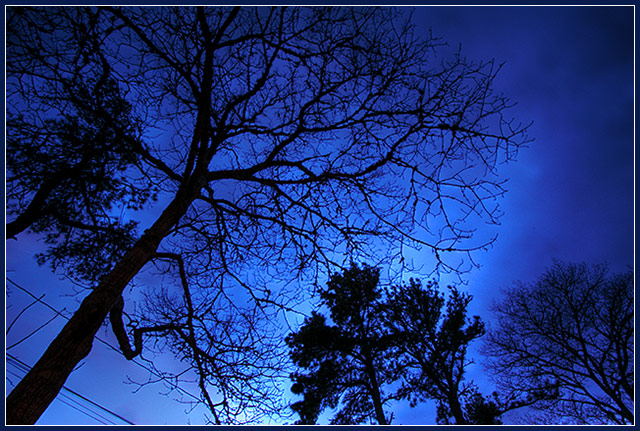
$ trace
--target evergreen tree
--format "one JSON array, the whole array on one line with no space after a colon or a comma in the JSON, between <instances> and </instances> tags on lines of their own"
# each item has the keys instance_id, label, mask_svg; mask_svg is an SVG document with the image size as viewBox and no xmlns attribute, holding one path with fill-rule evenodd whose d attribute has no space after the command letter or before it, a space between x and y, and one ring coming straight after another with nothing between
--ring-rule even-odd
<instances>
[{"instance_id":1,"label":"evergreen tree","mask_svg":"<svg viewBox=\"0 0 640 431\"><path fill-rule=\"evenodd\" d=\"M304 399L293 404L292 408L301 416L297 424L315 424L320 413L327 407L334 408L340 404L341 408L331 421L332 424L357 424L368 420L380 424L390 424L390 416L385 414L383 407L392 397L386 396L383 386L397 379L398 375L389 364L393 361L394 351L393 339L385 329L381 318L384 305L381 301L381 294L379 286L379 269L368 266L353 265L341 274L335 274L331 277L326 289L320 292L322 303L330 309L331 324L321 313L313 312L299 331L288 336L287 341L291 349L291 357L296 365L309 371L305 373L293 373L292 378L295 382L292 388L292 393L304 395Z\"/></svg>"},{"instance_id":2,"label":"evergreen tree","mask_svg":"<svg viewBox=\"0 0 640 431\"><path fill-rule=\"evenodd\" d=\"M485 398L471 382L464 382L467 348L470 342L484 334L484 326L479 317L467 318L467 307L472 297L450 286L447 299L434 281L423 285L419 280L411 279L408 283L391 287L387 292L379 285L379 269L353 264L347 271L332 276L326 289L319 292L323 303L330 311L330 320L315 310L298 331L287 337L293 363L307 372L294 372L292 392L304 396L303 400L293 403L292 407L300 416L299 424L315 424L323 409L340 407L331 424L357 424L368 420L387 425L392 417L382 408L392 400L409 399L413 407L420 401L435 400L438 406L438 422L446 424L497 424L503 409L496 396Z\"/></svg>"},{"instance_id":3,"label":"evergreen tree","mask_svg":"<svg viewBox=\"0 0 640 431\"><path fill-rule=\"evenodd\" d=\"M484 326L479 317L467 318L467 307L472 297L450 286L450 295L446 301L436 282L431 281L424 285L418 280L411 279L408 284L397 286L392 289L386 309L385 323L398 343L398 348L401 365L404 370L403 395L412 401L413 406L420 400L432 399L438 403L438 423L469 424L470 420L465 411L462 400L475 393L475 388L472 382L464 382L465 367L469 364L466 357L468 344L484 334Z\"/></svg>"}]
</instances>

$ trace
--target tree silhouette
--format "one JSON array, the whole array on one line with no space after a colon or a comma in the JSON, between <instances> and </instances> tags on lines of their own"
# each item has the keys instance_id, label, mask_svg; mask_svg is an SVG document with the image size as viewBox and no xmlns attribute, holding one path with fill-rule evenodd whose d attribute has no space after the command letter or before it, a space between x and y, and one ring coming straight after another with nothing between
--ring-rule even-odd
<instances>
[{"instance_id":1,"label":"tree silhouette","mask_svg":"<svg viewBox=\"0 0 640 431\"><path fill-rule=\"evenodd\" d=\"M286 340L291 349L291 358L296 365L310 371L306 373L293 373L292 378L295 382L292 388L292 393L304 395L304 399L293 404L291 408L300 415L299 424L315 424L320 413L327 407L334 408L341 403L341 409L330 422L334 424L357 424L369 420L383 425L390 423L389 416L385 414L383 406L394 396L386 396L382 386L397 379L399 375L392 365L394 358L394 340L386 331L381 318L384 305L380 300L379 270L365 265L361 268L354 264L341 274L334 274L327 284L327 289L319 291L322 303L328 307L333 325L327 323L325 316L314 311L298 332L289 335Z\"/></svg>"},{"instance_id":2,"label":"tree silhouette","mask_svg":"<svg viewBox=\"0 0 640 431\"><path fill-rule=\"evenodd\" d=\"M436 400L438 407L438 422L445 424L465 424L474 423L475 418L469 418L464 409L464 399L471 397L475 407L482 407L487 405L481 402L484 398L479 394L471 382L464 383L465 368L468 364L467 355L467 348L470 342L484 335L484 326L479 317L467 318L467 308L472 296L460 292L454 287L449 287L449 295L446 301L437 284L431 280L424 287L419 280L411 279L409 283L393 287L386 308L386 325L390 328L392 337L396 340L399 352L398 360L403 368L404 382L403 395L410 399L414 405L420 400L429 399Z\"/></svg>"},{"instance_id":3,"label":"tree silhouette","mask_svg":"<svg viewBox=\"0 0 640 431\"><path fill-rule=\"evenodd\" d=\"M408 398L414 407L419 401L436 400L438 407L438 422L445 424L495 424L506 409L495 394L490 398L483 397L471 382L463 384L468 343L484 334L484 327L478 316L468 320L465 313L471 297L451 287L447 300L434 281L423 286L419 280L411 279L409 283L393 286L387 292L379 284L379 270L365 265L361 268L352 263L351 268L331 277L325 290L319 291L322 302L330 311L331 324L323 314L314 311L299 330L287 337L292 359L296 366L307 371L293 373L292 393L303 395L303 400L294 403L292 407L300 416L299 424L315 424L324 409L340 407L331 424L356 424L375 419L378 424L390 424L390 416L382 407L390 401Z\"/></svg>"},{"instance_id":4,"label":"tree silhouette","mask_svg":"<svg viewBox=\"0 0 640 431\"><path fill-rule=\"evenodd\" d=\"M497 392L492 393L489 397L484 396L474 388L473 388L466 397L466 402L464 406L465 418L468 424L489 425L498 425L502 424L501 416L509 409L501 401Z\"/></svg>"},{"instance_id":5,"label":"tree silhouette","mask_svg":"<svg viewBox=\"0 0 640 431\"><path fill-rule=\"evenodd\" d=\"M8 17L7 68L8 103L7 110L7 214L14 217L6 226L6 237L12 238L26 230L44 235L45 242L51 246L39 256L40 262L49 261L54 268L64 264L69 271L80 278L97 281L135 241L136 221L128 221L121 216L119 208L140 208L154 192L146 184L142 187L127 178L127 172L139 163L140 138L131 104L125 99L103 55L92 49L96 35L88 28L77 40L72 36L79 30L65 19L75 15L72 8L61 14L46 15L46 9L26 15L11 12ZM68 37L56 39L56 55L41 47L55 42L46 36L50 32ZM40 31L30 31L37 25Z\"/></svg>"},{"instance_id":6,"label":"tree silhouette","mask_svg":"<svg viewBox=\"0 0 640 431\"><path fill-rule=\"evenodd\" d=\"M634 312L633 289L633 272L609 276L606 266L600 265L556 263L535 282L530 284L519 283L505 293L505 298L494 307L497 318L495 326L486 339L485 352L492 357L490 365L504 391L515 395L539 393L550 387L555 387L559 395L532 404L546 413L551 420L591 424L622 424L633 423L633 318Z\"/></svg>"},{"instance_id":7,"label":"tree silhouette","mask_svg":"<svg viewBox=\"0 0 640 431\"><path fill-rule=\"evenodd\" d=\"M475 221L496 222L499 213L493 203L504 191L495 168L500 161L510 159L526 140L525 128L503 117L510 103L491 89L497 71L492 62L475 64L460 56L437 58L438 39L417 37L402 10L387 8L116 8L46 8L12 7L7 9L7 105L16 107L7 122L11 165L8 208L32 230L46 234L52 247L40 257L92 287L73 317L7 399L7 423L33 424L52 401L75 366L90 352L93 337L108 315L127 358L139 353L143 335L172 336L188 345L189 358L206 377L200 389L215 388L214 401L205 392L202 399L212 408L226 409L238 394L222 390L209 360L226 349L225 331L207 334L213 321L201 314L224 310L218 320L236 322L258 340L259 328L241 317L289 307L296 298L286 289L272 289L308 271L340 264L338 255L370 256L383 245L406 243L432 251L440 265L453 269L447 256L454 252L471 253L492 240L470 242ZM179 317L153 321L142 315L131 320L149 323L124 332L125 289L143 268L155 265L172 280L182 308ZM72 143L79 153L59 170L61 178L38 178L42 169L25 166L28 145L40 147L42 165L56 160L56 149ZM135 230L136 211L157 191L159 200L144 213L157 218L140 233ZM216 298L216 310L199 303L210 295ZM216 422L234 421L230 409ZM134 208L119 218L122 202ZM98 144L96 151L88 151L89 138ZM243 357L235 356L235 365L247 364ZM250 393L256 386L243 385Z\"/></svg>"}]
</instances>

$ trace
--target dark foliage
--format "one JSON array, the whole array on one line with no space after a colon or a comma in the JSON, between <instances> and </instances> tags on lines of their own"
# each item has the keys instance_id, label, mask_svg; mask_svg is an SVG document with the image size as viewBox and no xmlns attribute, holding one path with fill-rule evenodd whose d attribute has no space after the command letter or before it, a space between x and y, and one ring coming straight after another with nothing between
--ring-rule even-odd
<instances>
[{"instance_id":1,"label":"dark foliage","mask_svg":"<svg viewBox=\"0 0 640 431\"><path fill-rule=\"evenodd\" d=\"M321 291L322 304L329 308L332 324L322 315L314 311L299 331L288 336L291 358L296 365L308 372L292 374L292 393L303 395L304 399L291 405L300 416L299 424L314 424L323 410L340 406L340 410L331 422L343 424L358 424L375 417L378 423L388 423L387 417L380 414L382 404L407 397L413 406L422 401L434 400L438 403L438 423L475 424L501 423L499 419L504 409L496 397L484 398L471 383L464 383L467 345L484 333L484 326L478 317L467 318L466 311L471 297L452 287L447 299L434 281L423 286L419 280L411 279L409 283L391 287L386 293L379 283L379 271L373 267L352 265L350 269L331 277L327 289Z\"/></svg>"},{"instance_id":2,"label":"dark foliage","mask_svg":"<svg viewBox=\"0 0 640 431\"><path fill-rule=\"evenodd\" d=\"M484 334L484 326L479 317L467 318L467 308L472 296L460 292L454 287L449 287L449 295L447 300L435 282L428 282L424 287L420 281L411 279L408 284L397 286L392 289L386 311L386 325L392 329L391 335L398 341L404 375L403 394L415 404L421 399L432 399L438 403L438 423L468 424L470 420L465 413L460 400L473 393L474 388L471 383L464 383L465 366L469 363L466 357L468 344Z\"/></svg>"},{"instance_id":3,"label":"dark foliage","mask_svg":"<svg viewBox=\"0 0 640 431\"><path fill-rule=\"evenodd\" d=\"M341 404L341 409L331 421L332 424L357 424L366 421L387 424L389 420L382 407L390 398L386 397L382 386L399 378L392 367L394 342L383 326L381 316L384 305L380 301L379 270L373 267L353 265L341 274L334 274L328 283L327 289L320 292L322 303L328 307L333 325L329 324L323 315L313 312L298 332L289 335L286 340L291 349L291 359L299 367L310 371L306 373L293 373L292 378L295 382L292 387L292 393L303 395L304 399L293 404L291 408L300 415L299 424L314 424L323 410L328 407L333 408Z\"/></svg>"},{"instance_id":4,"label":"dark foliage","mask_svg":"<svg viewBox=\"0 0 640 431\"><path fill-rule=\"evenodd\" d=\"M504 414L505 408L501 401L499 400L497 392L492 393L490 397L483 396L482 394L474 390L466 398L464 408L466 415L466 420L469 424L486 425L498 425L502 424L500 417Z\"/></svg>"},{"instance_id":5,"label":"dark foliage","mask_svg":"<svg viewBox=\"0 0 640 431\"><path fill-rule=\"evenodd\" d=\"M9 9L7 44L7 92L11 101L7 110L7 212L14 219L6 225L8 238L12 238L26 230L43 235L50 248L38 257L40 264L49 261L55 269L63 266L77 279L95 282L104 275L135 241L137 223L122 216L123 209L140 209L152 193L151 188L141 188L132 181L131 170L139 161L140 137L131 105L125 100L106 60L94 46L96 35L90 27L94 14L85 10L63 10L49 15L47 9L38 9L32 14L21 14L19 9ZM57 56L46 50L55 45ZM74 15L75 21L68 20L67 13Z\"/></svg>"}]
</instances>

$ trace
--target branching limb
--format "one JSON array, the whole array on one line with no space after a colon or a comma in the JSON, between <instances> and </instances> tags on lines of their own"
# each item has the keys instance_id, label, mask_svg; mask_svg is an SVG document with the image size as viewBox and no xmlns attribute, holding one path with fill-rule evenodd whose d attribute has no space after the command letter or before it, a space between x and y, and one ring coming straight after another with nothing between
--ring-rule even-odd
<instances>
[{"instance_id":1,"label":"branching limb","mask_svg":"<svg viewBox=\"0 0 640 431\"><path fill-rule=\"evenodd\" d=\"M146 333L157 332L163 332L182 329L182 326L171 323L147 327L133 328L133 349L131 345L122 319L123 315L124 300L121 296L114 305L109 314L109 319L115 336L119 344L121 350L126 359L131 360L142 353L142 335Z\"/></svg>"}]
</instances>

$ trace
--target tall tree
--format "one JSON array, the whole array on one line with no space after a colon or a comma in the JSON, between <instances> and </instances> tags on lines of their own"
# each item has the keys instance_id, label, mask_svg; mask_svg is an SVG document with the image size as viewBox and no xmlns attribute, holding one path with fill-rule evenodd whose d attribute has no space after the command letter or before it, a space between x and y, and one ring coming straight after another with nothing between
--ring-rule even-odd
<instances>
[{"instance_id":1,"label":"tall tree","mask_svg":"<svg viewBox=\"0 0 640 431\"><path fill-rule=\"evenodd\" d=\"M146 196L159 191L158 205L145 212L158 217L139 235L124 221L128 240L104 257L99 274L72 270L82 267L82 249L62 250L44 257L81 280L91 280L92 288L72 318L6 400L8 424L33 424L54 398L75 366L90 352L95 333L111 311L113 325L126 352L121 322L124 289L146 265L162 265L165 271L173 271L181 296L183 322L161 321L133 332L134 346L148 328L182 328L198 320L193 312L206 309L188 302L206 297L188 292L217 290L226 301L234 284L261 311L271 305L283 307L294 298L285 290L273 293L268 281L291 279L322 262L333 266L336 253L367 256L387 240L390 245L402 238L432 251L440 264L447 265L449 252L472 252L487 242L470 242L473 220L497 221L498 213L493 200L504 192L495 167L500 161L511 158L526 139L523 126L504 119L509 102L491 89L497 71L492 62L475 64L459 56L437 59L438 40L416 36L403 11L389 8L116 8L9 8L7 14L7 103L28 112L28 134L17 119L8 123L13 148L25 148L34 137L44 141L58 120L64 130L87 118L76 108L78 119L64 119L65 109L52 109L77 93L67 82L81 82L85 58L97 65L99 77L86 79L88 90L103 86L129 104L135 126L132 140L124 139L117 114L101 105L97 115L105 120L69 138L78 143L97 136L111 159L120 160L116 146L125 145L137 169L123 169L114 161L112 171L121 173L113 183L117 198L132 199L134 187ZM88 232L96 232L116 220L106 204L72 214L75 223L92 217ZM25 212L46 181L33 181L10 197L9 207ZM224 350L224 331L212 338L186 330L194 359L207 349L193 340L205 340ZM90 199L103 199L88 179L76 173L68 177ZM75 193L50 192L49 205L80 199ZM64 235L63 218L56 214L45 231ZM66 135L58 130L55 142L64 145ZM93 163L103 157L101 152L89 154ZM86 247L90 238L80 236L77 243ZM42 146L48 158L56 147ZM22 177L17 163L12 177Z\"/></svg>"},{"instance_id":2,"label":"tall tree","mask_svg":"<svg viewBox=\"0 0 640 431\"><path fill-rule=\"evenodd\" d=\"M436 401L438 406L438 422L445 424L469 424L471 421L465 411L464 399L474 396L477 405L477 391L471 382L464 382L465 367L468 365L467 348L470 343L484 334L484 326L479 317L467 318L467 308L472 296L459 292L455 287L450 287L447 301L435 282L430 281L424 287L419 280L410 279L410 283L396 286L392 289L386 309L386 323L398 345L400 366L404 369L404 381L403 394L415 403L422 399L431 399Z\"/></svg>"},{"instance_id":3,"label":"tall tree","mask_svg":"<svg viewBox=\"0 0 640 431\"><path fill-rule=\"evenodd\" d=\"M445 424L497 424L506 407L494 396L490 398L483 397L471 382L464 382L467 346L484 333L484 327L477 315L470 319L465 316L471 297L451 287L447 300L434 281L424 286L418 280L384 289L379 283L379 270L371 267L352 265L350 269L331 277L327 289L319 291L323 304L329 308L332 325L323 314L314 311L299 330L287 337L293 363L306 371L292 374L294 382L292 392L304 398L291 406L300 416L299 424L315 424L323 409L342 407L331 422L337 424L356 424L374 418L378 424L388 424L390 415L384 413L383 404L406 397L414 407L419 401L436 400L438 407L438 422Z\"/></svg>"},{"instance_id":4,"label":"tall tree","mask_svg":"<svg viewBox=\"0 0 640 431\"><path fill-rule=\"evenodd\" d=\"M532 393L550 386L555 386L560 393L557 397L533 404L547 413L551 419L559 422L568 421L587 424L633 424L634 388L633 357L634 327L633 272L611 275L604 265L572 264L557 262L534 283L519 283L505 292L505 296L495 307L496 323L486 339L486 353L493 357L490 366L505 391L524 393Z\"/></svg>"},{"instance_id":5,"label":"tall tree","mask_svg":"<svg viewBox=\"0 0 640 431\"><path fill-rule=\"evenodd\" d=\"M287 337L287 342L291 349L291 358L296 365L309 371L305 373L293 373L292 378L295 382L292 388L292 393L303 395L303 400L295 403L291 406L300 416L299 424L315 424L320 413L327 407L336 408L340 403L341 409L332 420L331 424L357 424L367 420L383 425L390 423L389 415L385 414L384 404L394 396L386 396L383 386L396 380L399 376L392 365L394 358L394 343L382 324L381 314L384 306L380 299L379 270L365 265L361 268L353 264L349 269L340 274L334 274L327 284L327 289L320 291L321 302L329 308L332 325L328 323L325 316L314 311L301 328Z\"/></svg>"}]
</instances>

